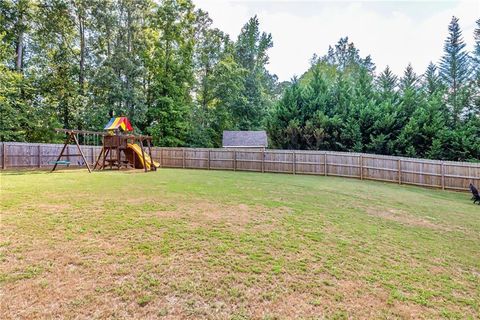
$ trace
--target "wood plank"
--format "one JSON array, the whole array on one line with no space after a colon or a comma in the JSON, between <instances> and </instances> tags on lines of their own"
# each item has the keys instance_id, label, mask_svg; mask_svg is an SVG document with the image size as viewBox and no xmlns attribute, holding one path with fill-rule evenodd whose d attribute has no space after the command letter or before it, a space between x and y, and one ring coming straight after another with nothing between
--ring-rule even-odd
<instances>
[{"instance_id":1,"label":"wood plank","mask_svg":"<svg viewBox=\"0 0 480 320\"><path fill-rule=\"evenodd\" d=\"M442 161L441 168L441 180L442 190L445 190L445 180L444 165Z\"/></svg>"},{"instance_id":2,"label":"wood plank","mask_svg":"<svg viewBox=\"0 0 480 320\"><path fill-rule=\"evenodd\" d=\"M363 157L361 154L359 159L360 173L360 179L363 180Z\"/></svg>"},{"instance_id":3,"label":"wood plank","mask_svg":"<svg viewBox=\"0 0 480 320\"><path fill-rule=\"evenodd\" d=\"M398 159L398 183L401 184L402 182L402 176L401 159Z\"/></svg>"},{"instance_id":4,"label":"wood plank","mask_svg":"<svg viewBox=\"0 0 480 320\"><path fill-rule=\"evenodd\" d=\"M7 167L6 163L7 159L7 146L5 142L3 142L2 145L2 159L3 157L2 165L2 169L6 169Z\"/></svg>"},{"instance_id":5,"label":"wood plank","mask_svg":"<svg viewBox=\"0 0 480 320\"><path fill-rule=\"evenodd\" d=\"M292 156L293 160L292 158L292 169L294 176L296 173L296 158L295 160L296 156L295 151L293 151Z\"/></svg>"},{"instance_id":6,"label":"wood plank","mask_svg":"<svg viewBox=\"0 0 480 320\"><path fill-rule=\"evenodd\" d=\"M377 170L381 171L398 172L398 169L387 168L381 167L365 166L362 167L365 169Z\"/></svg>"},{"instance_id":7,"label":"wood plank","mask_svg":"<svg viewBox=\"0 0 480 320\"><path fill-rule=\"evenodd\" d=\"M91 172L91 170L89 165L87 161L79 144L78 141L77 137L74 135L73 134L74 140L75 142L82 158L85 164L86 165L89 172L90 174Z\"/></svg>"},{"instance_id":8,"label":"wood plank","mask_svg":"<svg viewBox=\"0 0 480 320\"><path fill-rule=\"evenodd\" d=\"M182 165L184 169L185 167L185 150L186 149L182 148Z\"/></svg>"},{"instance_id":9,"label":"wood plank","mask_svg":"<svg viewBox=\"0 0 480 320\"><path fill-rule=\"evenodd\" d=\"M37 160L37 164L38 168L41 168L42 156L41 157L42 148L41 150L41 145L40 143L37 147L37 153L38 157Z\"/></svg>"},{"instance_id":10,"label":"wood plank","mask_svg":"<svg viewBox=\"0 0 480 320\"><path fill-rule=\"evenodd\" d=\"M68 134L63 147L55 162L54 166L51 171L52 172L56 169L58 162L61 158L65 149L68 145L71 139L71 134Z\"/></svg>"},{"instance_id":11,"label":"wood plank","mask_svg":"<svg viewBox=\"0 0 480 320\"><path fill-rule=\"evenodd\" d=\"M442 175L442 174L426 172L415 171L407 170L402 170L402 173L413 174L419 175L422 176L422 175L427 176L436 176L441 177Z\"/></svg>"},{"instance_id":12,"label":"wood plank","mask_svg":"<svg viewBox=\"0 0 480 320\"><path fill-rule=\"evenodd\" d=\"M325 151L324 156L324 175L327 176L328 174L328 163L327 165L328 161L327 154Z\"/></svg>"}]
</instances>

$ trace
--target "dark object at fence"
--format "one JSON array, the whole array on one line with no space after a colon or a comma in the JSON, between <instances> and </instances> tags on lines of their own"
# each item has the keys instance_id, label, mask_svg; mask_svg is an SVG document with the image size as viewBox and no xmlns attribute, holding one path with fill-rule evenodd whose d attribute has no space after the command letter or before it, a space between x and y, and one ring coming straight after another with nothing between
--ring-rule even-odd
<instances>
[{"instance_id":1,"label":"dark object at fence","mask_svg":"<svg viewBox=\"0 0 480 320\"><path fill-rule=\"evenodd\" d=\"M474 204L478 201L479 206L480 204L480 195L478 190L471 182L469 186L469 187L472 194L473 195L471 199L471 201L472 199Z\"/></svg>"}]
</instances>

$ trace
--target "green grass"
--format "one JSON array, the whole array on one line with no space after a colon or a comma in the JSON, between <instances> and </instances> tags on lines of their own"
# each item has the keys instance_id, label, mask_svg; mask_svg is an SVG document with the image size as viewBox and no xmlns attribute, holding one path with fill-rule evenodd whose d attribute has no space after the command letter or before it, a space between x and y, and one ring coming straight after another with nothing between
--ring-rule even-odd
<instances>
[{"instance_id":1,"label":"green grass","mask_svg":"<svg viewBox=\"0 0 480 320\"><path fill-rule=\"evenodd\" d=\"M265 319L301 318L310 319L385 318L429 318L474 319L480 317L480 206L472 205L468 194L340 178L256 173L160 169L157 173L65 171L51 174L46 172L7 172L1 174L0 290L8 293L1 298L0 318L162 318Z\"/></svg>"}]
</instances>

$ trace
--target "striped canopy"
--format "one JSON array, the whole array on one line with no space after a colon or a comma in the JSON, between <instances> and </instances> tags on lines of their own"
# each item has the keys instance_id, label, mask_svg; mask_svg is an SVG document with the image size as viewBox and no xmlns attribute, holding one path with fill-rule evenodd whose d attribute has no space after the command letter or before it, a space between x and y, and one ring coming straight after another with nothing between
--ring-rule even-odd
<instances>
[{"instance_id":1,"label":"striped canopy","mask_svg":"<svg viewBox=\"0 0 480 320\"><path fill-rule=\"evenodd\" d=\"M133 131L133 128L130 123L127 117L115 117L110 119L109 123L105 126L104 130L114 130L119 128L123 130L124 131Z\"/></svg>"}]
</instances>

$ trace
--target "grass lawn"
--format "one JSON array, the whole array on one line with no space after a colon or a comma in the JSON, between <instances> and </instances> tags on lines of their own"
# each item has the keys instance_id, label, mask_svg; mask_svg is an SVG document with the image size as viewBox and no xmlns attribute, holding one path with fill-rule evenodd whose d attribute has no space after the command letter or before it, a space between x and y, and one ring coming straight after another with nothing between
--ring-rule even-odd
<instances>
[{"instance_id":1,"label":"grass lawn","mask_svg":"<svg viewBox=\"0 0 480 320\"><path fill-rule=\"evenodd\" d=\"M155 173L106 171L89 174L83 170L53 173L41 172L7 172L1 174L0 285L0 318L144 318L277 319L439 318L478 319L480 315L480 206L473 205L468 194L341 178L257 173L162 169Z\"/></svg>"}]
</instances>

